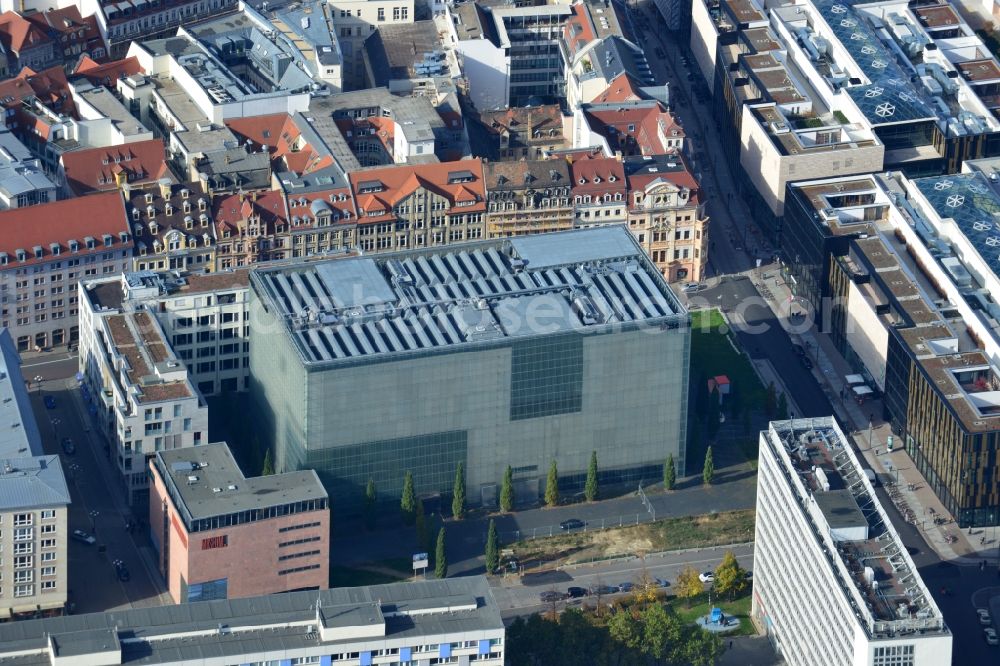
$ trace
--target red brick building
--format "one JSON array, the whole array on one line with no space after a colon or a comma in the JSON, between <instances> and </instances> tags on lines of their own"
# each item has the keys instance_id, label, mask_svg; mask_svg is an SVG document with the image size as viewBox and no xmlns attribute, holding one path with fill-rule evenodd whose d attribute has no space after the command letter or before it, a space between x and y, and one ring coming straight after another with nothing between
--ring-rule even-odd
<instances>
[{"instance_id":1,"label":"red brick building","mask_svg":"<svg viewBox=\"0 0 1000 666\"><path fill-rule=\"evenodd\" d=\"M245 479L225 442L206 445L158 452L150 462L150 532L157 552L159 568L174 602L179 603L264 595L289 591L328 588L330 513L328 496L314 471L299 471Z\"/></svg>"}]
</instances>

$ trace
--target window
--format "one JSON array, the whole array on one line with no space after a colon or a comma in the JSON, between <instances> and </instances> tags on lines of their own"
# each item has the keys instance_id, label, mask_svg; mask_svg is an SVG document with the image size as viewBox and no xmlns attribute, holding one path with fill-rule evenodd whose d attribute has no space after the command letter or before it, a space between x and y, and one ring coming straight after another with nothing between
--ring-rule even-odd
<instances>
[{"instance_id":1,"label":"window","mask_svg":"<svg viewBox=\"0 0 1000 666\"><path fill-rule=\"evenodd\" d=\"M47 524L41 526L41 534L50 534L55 533L57 527L53 524Z\"/></svg>"},{"instance_id":2,"label":"window","mask_svg":"<svg viewBox=\"0 0 1000 666\"><path fill-rule=\"evenodd\" d=\"M56 547L56 539L43 539L41 542L41 549L51 549Z\"/></svg>"},{"instance_id":3,"label":"window","mask_svg":"<svg viewBox=\"0 0 1000 666\"><path fill-rule=\"evenodd\" d=\"M381 7L379 8L378 9L378 14L377 19L380 23L381 22L385 21L385 8Z\"/></svg>"},{"instance_id":4,"label":"window","mask_svg":"<svg viewBox=\"0 0 1000 666\"><path fill-rule=\"evenodd\" d=\"M25 541L33 539L33 529L29 527L27 528L16 528L14 531L14 541Z\"/></svg>"},{"instance_id":5,"label":"window","mask_svg":"<svg viewBox=\"0 0 1000 666\"><path fill-rule=\"evenodd\" d=\"M42 581L42 590L52 590L56 588L56 581L50 580L46 581Z\"/></svg>"},{"instance_id":6,"label":"window","mask_svg":"<svg viewBox=\"0 0 1000 666\"><path fill-rule=\"evenodd\" d=\"M33 515L30 513L24 513L22 514L15 514L13 523L15 527L20 526L28 526L33 524Z\"/></svg>"},{"instance_id":7,"label":"window","mask_svg":"<svg viewBox=\"0 0 1000 666\"><path fill-rule=\"evenodd\" d=\"M46 566L41 568L41 576L45 577L54 576L56 575L56 568L53 566Z\"/></svg>"},{"instance_id":8,"label":"window","mask_svg":"<svg viewBox=\"0 0 1000 666\"><path fill-rule=\"evenodd\" d=\"M52 552L45 552L41 554L41 561L46 562L51 562L56 560L56 553Z\"/></svg>"},{"instance_id":9,"label":"window","mask_svg":"<svg viewBox=\"0 0 1000 666\"><path fill-rule=\"evenodd\" d=\"M34 563L33 556L31 555L23 555L19 556L14 556L14 569L24 569L33 567Z\"/></svg>"},{"instance_id":10,"label":"window","mask_svg":"<svg viewBox=\"0 0 1000 666\"><path fill-rule=\"evenodd\" d=\"M398 7L394 7L393 10L393 20L396 21L400 20L400 16L401 14L400 9L402 9Z\"/></svg>"},{"instance_id":11,"label":"window","mask_svg":"<svg viewBox=\"0 0 1000 666\"><path fill-rule=\"evenodd\" d=\"M28 597L34 595L34 590L33 585L19 585L15 587L14 597Z\"/></svg>"}]
</instances>

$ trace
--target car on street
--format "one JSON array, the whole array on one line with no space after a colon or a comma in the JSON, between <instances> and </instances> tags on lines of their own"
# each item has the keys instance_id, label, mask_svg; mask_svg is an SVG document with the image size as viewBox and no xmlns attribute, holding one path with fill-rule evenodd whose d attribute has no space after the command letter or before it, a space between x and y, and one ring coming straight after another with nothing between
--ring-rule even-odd
<instances>
[{"instance_id":1,"label":"car on street","mask_svg":"<svg viewBox=\"0 0 1000 666\"><path fill-rule=\"evenodd\" d=\"M540 600L544 603L551 603L560 601L566 598L564 594L553 590L549 590L541 592L539 596Z\"/></svg>"},{"instance_id":2,"label":"car on street","mask_svg":"<svg viewBox=\"0 0 1000 666\"><path fill-rule=\"evenodd\" d=\"M90 545L96 544L96 538L82 530L76 529L71 534L71 538L77 541Z\"/></svg>"},{"instance_id":3,"label":"car on street","mask_svg":"<svg viewBox=\"0 0 1000 666\"><path fill-rule=\"evenodd\" d=\"M707 288L707 285L703 285L699 283L695 282L689 282L684 285L682 289L683 293L694 293L700 291Z\"/></svg>"},{"instance_id":4,"label":"car on street","mask_svg":"<svg viewBox=\"0 0 1000 666\"><path fill-rule=\"evenodd\" d=\"M119 581L126 582L130 581L130 573L126 565L121 560L116 560L114 564L117 576Z\"/></svg>"},{"instance_id":5,"label":"car on street","mask_svg":"<svg viewBox=\"0 0 1000 666\"><path fill-rule=\"evenodd\" d=\"M808 356L801 356L800 361L805 369L810 370L813 368L813 364Z\"/></svg>"},{"instance_id":6,"label":"car on street","mask_svg":"<svg viewBox=\"0 0 1000 666\"><path fill-rule=\"evenodd\" d=\"M62 449L67 455L71 455L75 454L75 446L71 438L63 438L61 442Z\"/></svg>"},{"instance_id":7,"label":"car on street","mask_svg":"<svg viewBox=\"0 0 1000 666\"><path fill-rule=\"evenodd\" d=\"M567 594L572 598L579 598L587 596L588 592L586 588L576 586L572 586L567 589Z\"/></svg>"},{"instance_id":8,"label":"car on street","mask_svg":"<svg viewBox=\"0 0 1000 666\"><path fill-rule=\"evenodd\" d=\"M983 631L984 638L987 644L993 646L1000 645L1000 640L995 629L991 628L985 628Z\"/></svg>"},{"instance_id":9,"label":"car on street","mask_svg":"<svg viewBox=\"0 0 1000 666\"><path fill-rule=\"evenodd\" d=\"M659 578L654 578L655 583L658 587L665 588L670 586L670 582L668 580Z\"/></svg>"},{"instance_id":10,"label":"car on street","mask_svg":"<svg viewBox=\"0 0 1000 666\"><path fill-rule=\"evenodd\" d=\"M709 571L710 572L704 572L699 574L699 580L704 583L713 582L714 580L714 573Z\"/></svg>"},{"instance_id":11,"label":"car on street","mask_svg":"<svg viewBox=\"0 0 1000 666\"><path fill-rule=\"evenodd\" d=\"M801 345L797 344L792 344L791 347L792 351L799 357L805 357L806 355L805 349Z\"/></svg>"},{"instance_id":12,"label":"car on street","mask_svg":"<svg viewBox=\"0 0 1000 666\"><path fill-rule=\"evenodd\" d=\"M608 585L602 585L595 585L590 588L589 593L591 595L607 595L616 593L619 591L617 587Z\"/></svg>"},{"instance_id":13,"label":"car on street","mask_svg":"<svg viewBox=\"0 0 1000 666\"><path fill-rule=\"evenodd\" d=\"M47 409L55 409L57 405L56 399L50 395L46 395L43 400L44 404Z\"/></svg>"},{"instance_id":14,"label":"car on street","mask_svg":"<svg viewBox=\"0 0 1000 666\"><path fill-rule=\"evenodd\" d=\"M633 590L634 586L633 582L624 582L618 585L618 591L623 592L629 592Z\"/></svg>"},{"instance_id":15,"label":"car on street","mask_svg":"<svg viewBox=\"0 0 1000 666\"><path fill-rule=\"evenodd\" d=\"M980 624L985 626L989 626L992 624L992 620L988 610L980 608L976 611L978 615Z\"/></svg>"},{"instance_id":16,"label":"car on street","mask_svg":"<svg viewBox=\"0 0 1000 666\"><path fill-rule=\"evenodd\" d=\"M572 518L574 519L569 519L560 523L560 528L565 531L568 531L576 529L580 529L585 526L585 522L579 519Z\"/></svg>"}]
</instances>

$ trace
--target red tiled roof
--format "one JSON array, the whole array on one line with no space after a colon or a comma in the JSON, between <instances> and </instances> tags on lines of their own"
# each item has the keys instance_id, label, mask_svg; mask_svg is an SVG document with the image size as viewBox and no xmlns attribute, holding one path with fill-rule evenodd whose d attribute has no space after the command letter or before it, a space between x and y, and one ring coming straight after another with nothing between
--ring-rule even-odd
<instances>
[{"instance_id":1,"label":"red tiled roof","mask_svg":"<svg viewBox=\"0 0 1000 666\"><path fill-rule=\"evenodd\" d=\"M94 41L103 44L95 15L83 17L77 5L70 5L59 9L49 9L45 11L36 12L25 17L29 21L45 30L51 30L68 35L70 41ZM84 35L82 39L73 37L83 27Z\"/></svg>"},{"instance_id":2,"label":"red tiled roof","mask_svg":"<svg viewBox=\"0 0 1000 666\"><path fill-rule=\"evenodd\" d=\"M578 3L571 6L573 14L568 20L563 30L565 40L571 54L574 54L596 38L588 9L584 3Z\"/></svg>"},{"instance_id":3,"label":"red tiled roof","mask_svg":"<svg viewBox=\"0 0 1000 666\"><path fill-rule=\"evenodd\" d=\"M641 90L640 84L626 72L622 72L610 82L608 86L602 93L592 100L593 103L611 103L647 99L647 97Z\"/></svg>"},{"instance_id":4,"label":"red tiled roof","mask_svg":"<svg viewBox=\"0 0 1000 666\"><path fill-rule=\"evenodd\" d=\"M623 196L626 192L626 181L623 164L620 160L614 158L600 157L593 157L572 161L570 165L571 176L573 181L572 190L573 195L597 195L621 193Z\"/></svg>"},{"instance_id":5,"label":"red tiled roof","mask_svg":"<svg viewBox=\"0 0 1000 666\"><path fill-rule=\"evenodd\" d=\"M677 149L665 146L660 139L660 127L666 140L677 140L685 138L683 130L672 115L659 103L645 107L625 106L616 109L598 110L591 109L586 111L592 130L606 136L613 150L627 154L655 155L670 153Z\"/></svg>"},{"instance_id":6,"label":"red tiled roof","mask_svg":"<svg viewBox=\"0 0 1000 666\"><path fill-rule=\"evenodd\" d=\"M477 158L452 162L417 165L398 165L349 173L349 178L358 204L359 222L376 222L392 217L392 207L421 187L439 194L452 202L477 200L476 204L461 207L447 214L459 214L485 211L485 185L481 160ZM473 175L474 181L449 183L449 174L469 170ZM359 183L376 181L381 184L382 190L376 193L359 193ZM368 216L368 212L383 211L382 214Z\"/></svg>"},{"instance_id":7,"label":"red tiled roof","mask_svg":"<svg viewBox=\"0 0 1000 666\"><path fill-rule=\"evenodd\" d=\"M652 173L642 170L638 170L628 177L628 186L630 190L644 189L657 180L669 182L680 188L686 188L691 192L688 201L689 205L698 205L700 190L699 185L682 156L678 154L669 158L684 168L673 171L659 171Z\"/></svg>"},{"instance_id":8,"label":"red tiled roof","mask_svg":"<svg viewBox=\"0 0 1000 666\"><path fill-rule=\"evenodd\" d=\"M59 243L61 255L72 255L67 241L76 240L79 244L78 253L88 253L84 238L91 237L96 241L95 249L88 252L106 252L103 242L103 234L112 235L112 248L119 250L132 248L131 234L124 245L119 238L120 233L129 231L122 194L118 192L110 192L82 198L59 201L0 212L0 251L8 254L8 268L24 266L54 259L50 244ZM20 263L15 252L19 249L26 251L26 260ZM37 246L42 248L42 258L37 260L33 249Z\"/></svg>"},{"instance_id":9,"label":"red tiled roof","mask_svg":"<svg viewBox=\"0 0 1000 666\"><path fill-rule=\"evenodd\" d=\"M226 125L245 142L249 140L256 146L268 145L272 168L290 171L299 175L304 175L334 164L333 156L320 154L314 147L299 142L301 134L292 117L287 114L272 114L263 116L228 119Z\"/></svg>"},{"instance_id":10,"label":"red tiled roof","mask_svg":"<svg viewBox=\"0 0 1000 666\"><path fill-rule=\"evenodd\" d=\"M244 221L253 216L258 216L267 229L261 232L267 234L275 232L274 224L285 221L285 205L280 191L266 191L256 195L240 194L235 194L213 198L213 216L218 237L222 239L224 230L228 228L232 232L238 232L239 223Z\"/></svg>"},{"instance_id":11,"label":"red tiled roof","mask_svg":"<svg viewBox=\"0 0 1000 666\"><path fill-rule=\"evenodd\" d=\"M163 141L159 139L144 141L103 148L96 148L69 152L62 155L61 160L66 176L68 186L77 196L115 189L118 187L114 176L124 171L129 174L128 182L133 185L153 182L169 174Z\"/></svg>"},{"instance_id":12,"label":"red tiled roof","mask_svg":"<svg viewBox=\"0 0 1000 666\"><path fill-rule=\"evenodd\" d=\"M134 56L105 63L98 63L85 54L77 64L73 72L73 76L83 76L95 85L112 85L119 79L137 74L143 71L137 57Z\"/></svg>"},{"instance_id":13,"label":"red tiled roof","mask_svg":"<svg viewBox=\"0 0 1000 666\"><path fill-rule=\"evenodd\" d=\"M75 118L77 113L63 67L56 65L40 72L36 72L28 67L23 68L19 74L12 78L0 81L0 99L12 98L8 101L2 103L5 108L20 108L20 104L23 99L34 96L47 105L58 106L58 110Z\"/></svg>"},{"instance_id":14,"label":"red tiled roof","mask_svg":"<svg viewBox=\"0 0 1000 666\"><path fill-rule=\"evenodd\" d=\"M36 25L13 11L7 11L0 15L0 42L7 51L18 53L44 44L52 41L46 33Z\"/></svg>"}]
</instances>

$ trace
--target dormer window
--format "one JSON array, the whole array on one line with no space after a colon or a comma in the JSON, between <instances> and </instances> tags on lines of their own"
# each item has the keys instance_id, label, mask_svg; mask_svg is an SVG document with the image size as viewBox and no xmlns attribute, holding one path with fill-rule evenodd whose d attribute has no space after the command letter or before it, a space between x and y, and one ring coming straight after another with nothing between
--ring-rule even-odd
<instances>
[{"instance_id":1,"label":"dormer window","mask_svg":"<svg viewBox=\"0 0 1000 666\"><path fill-rule=\"evenodd\" d=\"M113 239L111 235L109 234L104 234L103 237L104 246L107 247L111 247Z\"/></svg>"},{"instance_id":2,"label":"dormer window","mask_svg":"<svg viewBox=\"0 0 1000 666\"><path fill-rule=\"evenodd\" d=\"M156 213L156 209L152 206L148 206L147 209L147 214L150 219L154 218Z\"/></svg>"},{"instance_id":3,"label":"dormer window","mask_svg":"<svg viewBox=\"0 0 1000 666\"><path fill-rule=\"evenodd\" d=\"M598 183L602 182L602 178L601 180L600 176L595 176L593 180L594 183Z\"/></svg>"},{"instance_id":4,"label":"dormer window","mask_svg":"<svg viewBox=\"0 0 1000 666\"><path fill-rule=\"evenodd\" d=\"M201 225L202 228L206 228L208 226L209 222L209 218L208 218L207 214L203 213L199 217Z\"/></svg>"},{"instance_id":5,"label":"dormer window","mask_svg":"<svg viewBox=\"0 0 1000 666\"><path fill-rule=\"evenodd\" d=\"M145 202L150 205L153 201L153 194L151 193L146 193L145 196Z\"/></svg>"},{"instance_id":6,"label":"dormer window","mask_svg":"<svg viewBox=\"0 0 1000 666\"><path fill-rule=\"evenodd\" d=\"M134 221L135 220L139 220L141 215L141 213L139 209L135 208L133 208L132 212Z\"/></svg>"},{"instance_id":7,"label":"dormer window","mask_svg":"<svg viewBox=\"0 0 1000 666\"><path fill-rule=\"evenodd\" d=\"M122 231L124 232L119 232L119 236L120 240L123 244L128 242L128 236L127 232Z\"/></svg>"},{"instance_id":8,"label":"dormer window","mask_svg":"<svg viewBox=\"0 0 1000 666\"><path fill-rule=\"evenodd\" d=\"M27 257L26 256L26 251L23 249L17 249L15 252L18 261L21 262L25 261Z\"/></svg>"},{"instance_id":9,"label":"dormer window","mask_svg":"<svg viewBox=\"0 0 1000 666\"><path fill-rule=\"evenodd\" d=\"M165 215L170 216L172 216L174 212L173 210L173 206L168 201L165 205Z\"/></svg>"},{"instance_id":10,"label":"dormer window","mask_svg":"<svg viewBox=\"0 0 1000 666\"><path fill-rule=\"evenodd\" d=\"M182 205L183 212L186 213L190 213L191 211L191 205L190 201L184 201Z\"/></svg>"},{"instance_id":11,"label":"dormer window","mask_svg":"<svg viewBox=\"0 0 1000 666\"><path fill-rule=\"evenodd\" d=\"M203 198L199 198L198 203L198 208L201 212L202 211L206 210L206 203L204 199Z\"/></svg>"},{"instance_id":12,"label":"dormer window","mask_svg":"<svg viewBox=\"0 0 1000 666\"><path fill-rule=\"evenodd\" d=\"M158 234L158 226L155 222L151 222L149 225L150 231L151 234L155 236Z\"/></svg>"},{"instance_id":13,"label":"dormer window","mask_svg":"<svg viewBox=\"0 0 1000 666\"><path fill-rule=\"evenodd\" d=\"M59 255L61 251L61 246L57 243L51 243L50 246L50 250L53 255Z\"/></svg>"},{"instance_id":14,"label":"dormer window","mask_svg":"<svg viewBox=\"0 0 1000 666\"><path fill-rule=\"evenodd\" d=\"M70 240L68 243L69 248L71 252L75 253L79 251L79 246L78 241L74 240Z\"/></svg>"},{"instance_id":15,"label":"dormer window","mask_svg":"<svg viewBox=\"0 0 1000 666\"><path fill-rule=\"evenodd\" d=\"M35 259L39 259L43 258L43 250L41 246L34 246L33 251Z\"/></svg>"},{"instance_id":16,"label":"dormer window","mask_svg":"<svg viewBox=\"0 0 1000 666\"><path fill-rule=\"evenodd\" d=\"M7 265L9 260L9 255L5 252L0 252L0 265Z\"/></svg>"},{"instance_id":17,"label":"dormer window","mask_svg":"<svg viewBox=\"0 0 1000 666\"><path fill-rule=\"evenodd\" d=\"M88 236L84 239L87 249L95 249L96 245L96 240L92 237Z\"/></svg>"},{"instance_id":18,"label":"dormer window","mask_svg":"<svg viewBox=\"0 0 1000 666\"><path fill-rule=\"evenodd\" d=\"M186 199L185 200L189 198L189 191L186 187L181 190L181 195L182 199Z\"/></svg>"},{"instance_id":19,"label":"dormer window","mask_svg":"<svg viewBox=\"0 0 1000 666\"><path fill-rule=\"evenodd\" d=\"M190 230L193 228L193 218L190 216L186 216L184 219L185 229Z\"/></svg>"},{"instance_id":20,"label":"dormer window","mask_svg":"<svg viewBox=\"0 0 1000 666\"><path fill-rule=\"evenodd\" d=\"M609 182L615 182L617 181L617 177L613 174L608 177Z\"/></svg>"}]
</instances>

